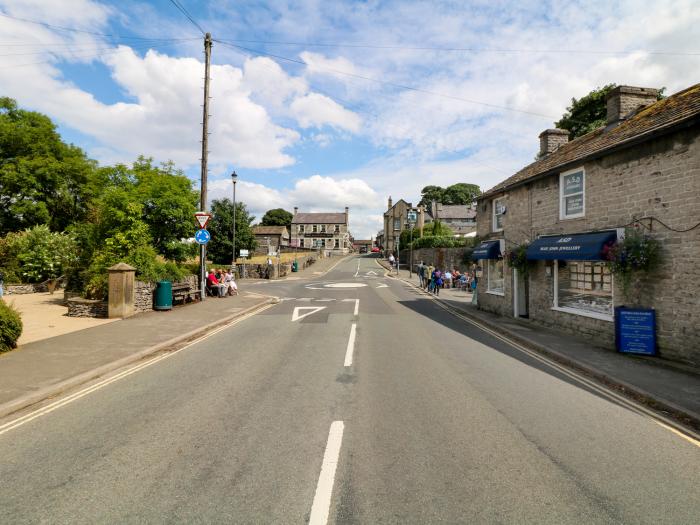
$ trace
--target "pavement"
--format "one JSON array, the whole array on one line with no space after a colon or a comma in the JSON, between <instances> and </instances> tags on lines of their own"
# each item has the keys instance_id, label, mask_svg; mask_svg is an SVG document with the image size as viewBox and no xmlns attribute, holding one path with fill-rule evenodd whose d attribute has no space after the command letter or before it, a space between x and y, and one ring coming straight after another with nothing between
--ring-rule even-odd
<instances>
[{"instance_id":1,"label":"pavement","mask_svg":"<svg viewBox=\"0 0 700 525\"><path fill-rule=\"evenodd\" d=\"M3 523L418 523L657 524L695 523L700 512L700 443L651 417L642 407L461 318L402 280L386 278L374 259L351 256L324 275L296 280L246 284L243 289L278 296L280 301L152 362L131 368L111 382L56 399L52 405L0 424L0 479L8 481L0 492ZM133 330L121 330L124 340L134 337Z\"/></svg>"},{"instance_id":2,"label":"pavement","mask_svg":"<svg viewBox=\"0 0 700 525\"><path fill-rule=\"evenodd\" d=\"M239 281L239 295L175 307L169 311L154 311L141 314L122 320L66 317L66 307L61 304L62 294L43 293L5 296L5 300L15 305L22 315L24 328L19 347L13 351L0 354L0 418L27 408L105 376L130 364L161 352L166 352L270 303L272 298L261 285L283 281L309 280L320 277L340 262L342 258L319 258L316 263L278 281L246 279Z\"/></svg>"},{"instance_id":3,"label":"pavement","mask_svg":"<svg viewBox=\"0 0 700 525\"><path fill-rule=\"evenodd\" d=\"M655 357L622 354L595 344L589 340L563 332L539 326L527 320L501 316L478 309L472 302L472 294L454 289L442 289L439 296L426 294L455 312L465 315L470 319L562 364L583 373L652 408L663 413L700 432L700 371L686 365ZM398 275L400 279L419 289L417 275L402 269ZM385 270L389 270L388 261L377 260ZM398 277L394 268L388 275Z\"/></svg>"}]
</instances>

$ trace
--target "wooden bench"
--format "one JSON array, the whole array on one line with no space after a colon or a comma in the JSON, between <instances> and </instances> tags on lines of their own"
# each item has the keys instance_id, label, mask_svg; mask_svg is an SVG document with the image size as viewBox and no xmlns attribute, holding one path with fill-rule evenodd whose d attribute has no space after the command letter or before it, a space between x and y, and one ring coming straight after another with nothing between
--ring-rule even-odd
<instances>
[{"instance_id":1,"label":"wooden bench","mask_svg":"<svg viewBox=\"0 0 700 525\"><path fill-rule=\"evenodd\" d=\"M177 300L182 300L182 304L196 300L200 300L200 290L190 290L190 285L187 283L176 283L172 285L172 290L173 304L175 304Z\"/></svg>"}]
</instances>

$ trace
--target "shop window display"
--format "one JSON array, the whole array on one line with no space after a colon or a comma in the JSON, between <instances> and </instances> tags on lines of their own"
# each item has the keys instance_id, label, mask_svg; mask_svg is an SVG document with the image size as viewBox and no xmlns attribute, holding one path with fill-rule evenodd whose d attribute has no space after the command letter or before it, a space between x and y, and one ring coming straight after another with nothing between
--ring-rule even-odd
<instances>
[{"instance_id":1,"label":"shop window display","mask_svg":"<svg viewBox=\"0 0 700 525\"><path fill-rule=\"evenodd\" d=\"M504 261L501 259L490 259L487 263L487 293L504 294Z\"/></svg>"},{"instance_id":2,"label":"shop window display","mask_svg":"<svg viewBox=\"0 0 700 525\"><path fill-rule=\"evenodd\" d=\"M557 277L556 282L555 307L591 314L598 316L613 316L613 294L612 289L613 277L608 267L604 262L586 261L558 261L556 265Z\"/></svg>"}]
</instances>

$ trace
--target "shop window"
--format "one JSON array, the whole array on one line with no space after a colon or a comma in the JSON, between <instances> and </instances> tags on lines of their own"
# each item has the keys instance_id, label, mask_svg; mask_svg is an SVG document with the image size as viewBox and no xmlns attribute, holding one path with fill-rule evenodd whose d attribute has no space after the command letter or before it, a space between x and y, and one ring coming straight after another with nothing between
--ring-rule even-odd
<instances>
[{"instance_id":1,"label":"shop window","mask_svg":"<svg viewBox=\"0 0 700 525\"><path fill-rule=\"evenodd\" d=\"M492 226L492 231L503 231L503 217L505 214L505 206L504 199L494 199L492 202L493 217Z\"/></svg>"},{"instance_id":2,"label":"shop window","mask_svg":"<svg viewBox=\"0 0 700 525\"><path fill-rule=\"evenodd\" d=\"M489 259L487 262L487 293L502 295L504 295L504 263L503 259Z\"/></svg>"},{"instance_id":3,"label":"shop window","mask_svg":"<svg viewBox=\"0 0 700 525\"><path fill-rule=\"evenodd\" d=\"M565 219L581 217L585 216L585 173L582 168L570 172L562 173L560 177L560 219Z\"/></svg>"},{"instance_id":4,"label":"shop window","mask_svg":"<svg viewBox=\"0 0 700 525\"><path fill-rule=\"evenodd\" d=\"M554 309L585 316L611 321L613 320L613 276L606 263L595 261L554 261L554 268L554 291Z\"/></svg>"}]
</instances>

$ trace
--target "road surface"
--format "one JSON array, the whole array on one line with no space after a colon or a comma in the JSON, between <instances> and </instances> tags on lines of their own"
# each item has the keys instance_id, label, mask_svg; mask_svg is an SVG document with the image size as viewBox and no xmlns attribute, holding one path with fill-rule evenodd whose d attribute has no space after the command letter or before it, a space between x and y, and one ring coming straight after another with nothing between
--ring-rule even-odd
<instances>
[{"instance_id":1,"label":"road surface","mask_svg":"<svg viewBox=\"0 0 700 525\"><path fill-rule=\"evenodd\" d=\"M255 285L254 290L283 298L281 302L195 344L0 435L0 523L515 523L697 523L700 515L700 447L644 415L457 318L404 283L387 277L372 257L350 257L319 278Z\"/></svg>"}]
</instances>

